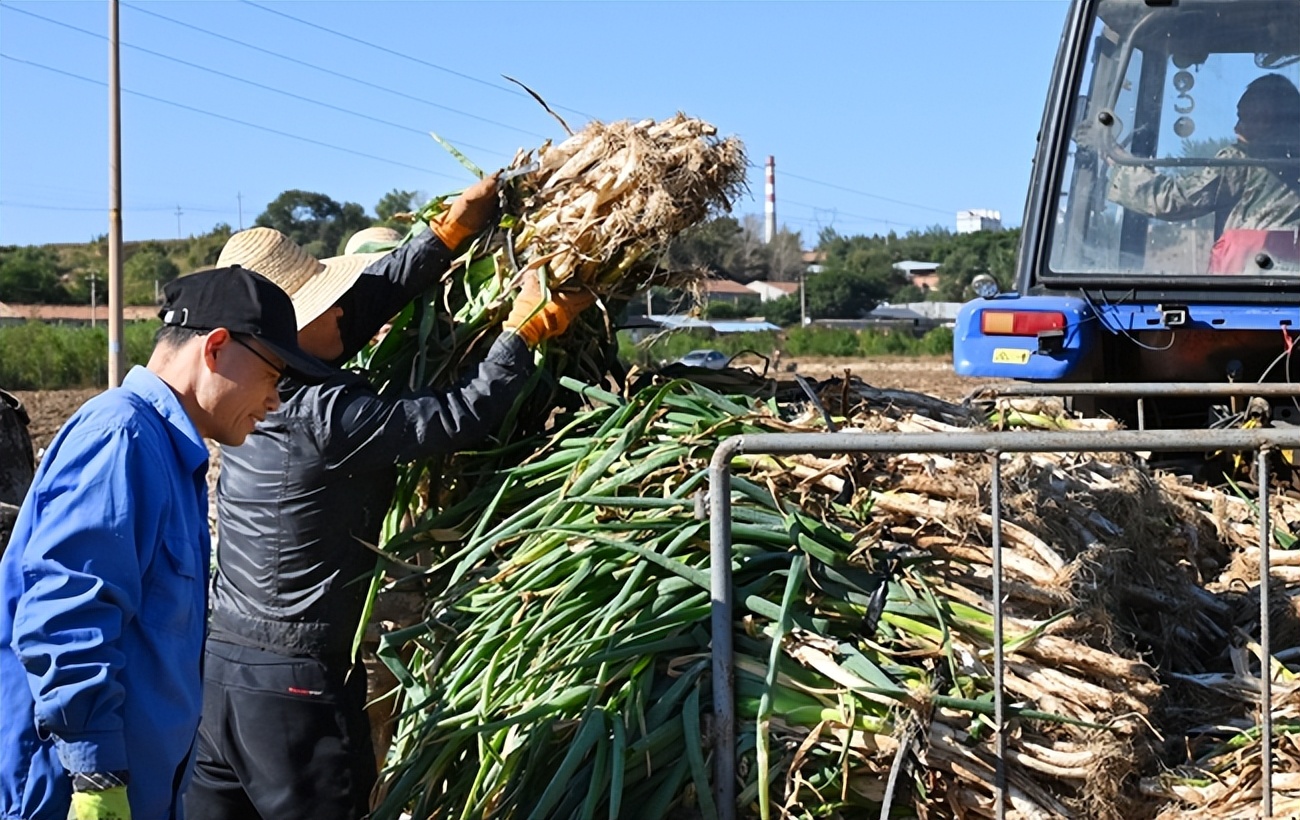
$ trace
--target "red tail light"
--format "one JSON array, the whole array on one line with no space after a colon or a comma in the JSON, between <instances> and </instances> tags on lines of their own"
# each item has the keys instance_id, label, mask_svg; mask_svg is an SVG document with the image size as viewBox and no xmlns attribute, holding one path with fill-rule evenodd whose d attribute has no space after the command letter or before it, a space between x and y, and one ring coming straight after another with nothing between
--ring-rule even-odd
<instances>
[{"instance_id":1,"label":"red tail light","mask_svg":"<svg viewBox=\"0 0 1300 820\"><path fill-rule=\"evenodd\" d=\"M1064 330L1066 323L1066 316L1060 312L983 310L981 314L981 331L984 335L1021 336L1036 336L1045 331Z\"/></svg>"}]
</instances>

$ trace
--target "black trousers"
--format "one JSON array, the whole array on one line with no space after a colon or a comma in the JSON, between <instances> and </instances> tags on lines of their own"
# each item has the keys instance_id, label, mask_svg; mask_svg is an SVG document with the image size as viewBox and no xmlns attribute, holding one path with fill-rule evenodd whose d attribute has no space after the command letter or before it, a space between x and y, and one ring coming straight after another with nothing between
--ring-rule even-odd
<instances>
[{"instance_id":1,"label":"black trousers","mask_svg":"<svg viewBox=\"0 0 1300 820\"><path fill-rule=\"evenodd\" d=\"M204 700L194 777L183 799L188 820L308 820L354 820L367 814L369 796L376 779L376 765L365 708L366 683L364 666L292 656L210 640L206 647Z\"/></svg>"}]
</instances>

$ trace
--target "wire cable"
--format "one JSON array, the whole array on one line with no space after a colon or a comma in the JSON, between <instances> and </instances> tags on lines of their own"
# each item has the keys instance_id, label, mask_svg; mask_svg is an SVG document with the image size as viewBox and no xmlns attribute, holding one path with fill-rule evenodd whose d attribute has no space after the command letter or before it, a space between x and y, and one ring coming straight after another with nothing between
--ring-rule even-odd
<instances>
[{"instance_id":1,"label":"wire cable","mask_svg":"<svg viewBox=\"0 0 1300 820\"><path fill-rule=\"evenodd\" d=\"M123 3L125 7L133 11L160 19L181 27L193 30L211 37L238 45L242 47L373 89L391 94L398 97L470 118L492 125L514 131L541 139L547 139L547 135L521 128L410 94L283 54L170 17L144 7L129 3Z\"/></svg>"},{"instance_id":2,"label":"wire cable","mask_svg":"<svg viewBox=\"0 0 1300 820\"><path fill-rule=\"evenodd\" d=\"M240 0L245 4L263 11L336 36L421 65L500 91L532 99L526 93L509 86L501 85L430 62L345 33L248 0ZM590 119L597 119L591 115L575 109L557 105L552 107L571 112Z\"/></svg>"},{"instance_id":3,"label":"wire cable","mask_svg":"<svg viewBox=\"0 0 1300 820\"><path fill-rule=\"evenodd\" d=\"M311 98L221 71L122 41L123 46L166 60L267 91L352 116L423 136L428 136L428 131L365 114L323 101ZM70 30L103 40L109 39L104 35L12 6L0 6ZM457 140L447 137L448 142L492 154L501 153L491 149Z\"/></svg>"},{"instance_id":4,"label":"wire cable","mask_svg":"<svg viewBox=\"0 0 1300 820\"><path fill-rule=\"evenodd\" d=\"M34 203L15 202L10 200L0 200L0 207L57 211L78 212L102 212L108 209L107 205L92 207L53 205ZM136 213L157 212L175 212L176 205L162 207L138 207L128 206L124 207L124 211ZM191 207L180 204L185 212L225 214L235 212L235 208L218 209Z\"/></svg>"},{"instance_id":5,"label":"wire cable","mask_svg":"<svg viewBox=\"0 0 1300 820\"><path fill-rule=\"evenodd\" d=\"M830 209L834 217L842 216L870 222L883 223L887 225L895 225L915 230L920 230L919 226L899 221L896 219L890 219L861 215L847 212L837 209ZM786 199L781 201L787 204L809 208L815 210L828 210L821 206L817 206Z\"/></svg>"},{"instance_id":6,"label":"wire cable","mask_svg":"<svg viewBox=\"0 0 1300 820\"><path fill-rule=\"evenodd\" d=\"M947 210L908 202L878 195L836 184L824 182L783 170L782 175L810 183L843 191L891 203L947 215L953 214L956 210Z\"/></svg>"},{"instance_id":7,"label":"wire cable","mask_svg":"<svg viewBox=\"0 0 1300 820\"><path fill-rule=\"evenodd\" d=\"M122 87L122 92L167 105L291 139L396 166L463 182L460 177L449 174L352 149L231 117ZM39 63L14 57L0 52L0 59L34 67L103 87L107 87L107 82L88 77Z\"/></svg>"}]
</instances>

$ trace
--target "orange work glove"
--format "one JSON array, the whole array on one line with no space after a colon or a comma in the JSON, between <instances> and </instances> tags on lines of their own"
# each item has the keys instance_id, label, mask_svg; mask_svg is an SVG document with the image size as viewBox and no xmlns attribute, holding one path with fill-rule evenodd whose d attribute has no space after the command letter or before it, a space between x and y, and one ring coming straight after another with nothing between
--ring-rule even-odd
<instances>
[{"instance_id":1,"label":"orange work glove","mask_svg":"<svg viewBox=\"0 0 1300 820\"><path fill-rule=\"evenodd\" d=\"M497 203L498 173L482 179L468 188L452 203L450 208L441 212L431 219L430 228L447 248L454 250L471 236L480 232L487 226Z\"/></svg>"},{"instance_id":2,"label":"orange work glove","mask_svg":"<svg viewBox=\"0 0 1300 820\"><path fill-rule=\"evenodd\" d=\"M531 348L543 340L561 335L568 327L572 320L595 301L594 295L584 289L552 290L550 300L544 300L536 273L530 270L525 277L523 289L515 299L510 313L503 325L505 329L515 331Z\"/></svg>"}]
</instances>

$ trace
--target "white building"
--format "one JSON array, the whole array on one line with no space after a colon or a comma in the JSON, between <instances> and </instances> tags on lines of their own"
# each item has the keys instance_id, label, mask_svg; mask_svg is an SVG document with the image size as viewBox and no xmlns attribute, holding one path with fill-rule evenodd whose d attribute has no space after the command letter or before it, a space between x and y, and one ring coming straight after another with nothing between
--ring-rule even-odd
<instances>
[{"instance_id":1,"label":"white building","mask_svg":"<svg viewBox=\"0 0 1300 820\"><path fill-rule=\"evenodd\" d=\"M1002 230L1000 211L984 209L971 209L957 212L956 221L956 230L958 234L965 234L983 231L998 231Z\"/></svg>"},{"instance_id":2,"label":"white building","mask_svg":"<svg viewBox=\"0 0 1300 820\"><path fill-rule=\"evenodd\" d=\"M780 282L752 281L745 286L760 296L760 302L766 302L777 299L798 294L800 287L799 282Z\"/></svg>"}]
</instances>

